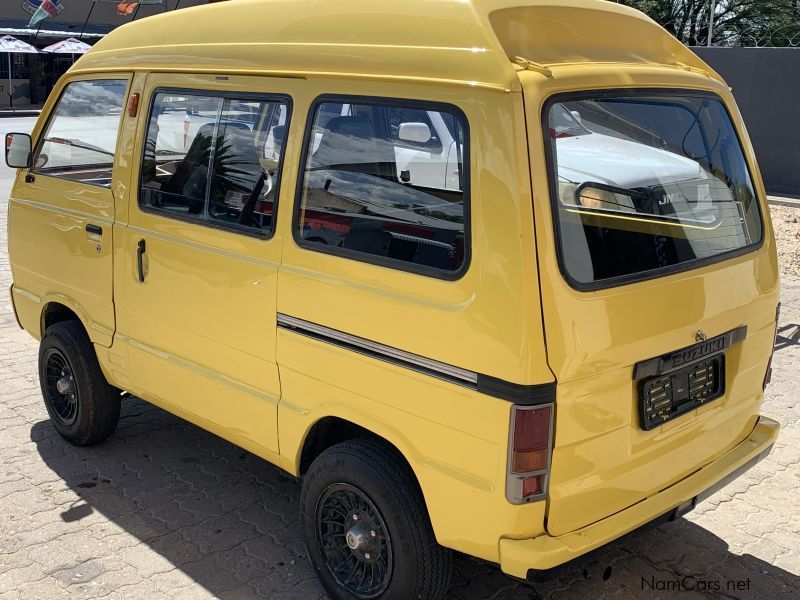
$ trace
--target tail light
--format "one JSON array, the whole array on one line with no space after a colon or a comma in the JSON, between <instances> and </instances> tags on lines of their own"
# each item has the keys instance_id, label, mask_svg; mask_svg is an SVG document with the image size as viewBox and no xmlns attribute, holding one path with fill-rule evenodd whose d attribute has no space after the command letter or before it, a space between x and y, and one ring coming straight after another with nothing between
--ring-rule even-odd
<instances>
[{"instance_id":1,"label":"tail light","mask_svg":"<svg viewBox=\"0 0 800 600\"><path fill-rule=\"evenodd\" d=\"M509 501L516 504L526 503L546 497L552 448L554 404L531 407L516 406L512 407L506 492Z\"/></svg>"}]
</instances>

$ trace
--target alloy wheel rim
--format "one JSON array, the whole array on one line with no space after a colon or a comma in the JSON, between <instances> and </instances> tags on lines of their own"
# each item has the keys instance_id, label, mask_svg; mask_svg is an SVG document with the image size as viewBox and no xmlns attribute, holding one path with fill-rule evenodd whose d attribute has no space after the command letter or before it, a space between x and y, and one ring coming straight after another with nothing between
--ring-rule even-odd
<instances>
[{"instance_id":1,"label":"alloy wheel rim","mask_svg":"<svg viewBox=\"0 0 800 600\"><path fill-rule=\"evenodd\" d=\"M47 351L44 358L45 380L45 398L54 418L64 425L70 426L76 421L78 413L78 394L72 369L67 359L59 350L52 348Z\"/></svg>"},{"instance_id":2,"label":"alloy wheel rim","mask_svg":"<svg viewBox=\"0 0 800 600\"><path fill-rule=\"evenodd\" d=\"M349 484L338 483L328 486L320 497L316 509L317 537L326 565L338 584L357 598L367 599L379 597L386 589L391 579L393 567L391 540L383 518L374 503L363 491Z\"/></svg>"}]
</instances>

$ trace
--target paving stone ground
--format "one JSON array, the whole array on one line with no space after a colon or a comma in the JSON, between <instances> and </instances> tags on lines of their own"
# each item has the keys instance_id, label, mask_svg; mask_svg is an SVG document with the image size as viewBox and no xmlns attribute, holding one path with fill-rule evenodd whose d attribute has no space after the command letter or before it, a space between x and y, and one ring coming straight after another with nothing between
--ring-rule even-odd
<instances>
[{"instance_id":1,"label":"paving stone ground","mask_svg":"<svg viewBox=\"0 0 800 600\"><path fill-rule=\"evenodd\" d=\"M243 599L305 600L325 597L307 561L297 520L298 484L294 479L237 447L140 400L126 399L117 432L106 443L92 448L75 448L64 442L51 427L40 394L36 369L37 343L17 327L7 299L10 276L5 239L9 175L0 168L0 384L0 600L117 598L122 599ZM571 598L701 598L708 597L784 599L800 598L800 305L800 278L785 277L781 326L773 380L762 412L782 422L783 431L772 455L753 470L699 506L686 519L631 534L534 585L522 584L503 575L495 566L459 555L448 600Z\"/></svg>"}]
</instances>

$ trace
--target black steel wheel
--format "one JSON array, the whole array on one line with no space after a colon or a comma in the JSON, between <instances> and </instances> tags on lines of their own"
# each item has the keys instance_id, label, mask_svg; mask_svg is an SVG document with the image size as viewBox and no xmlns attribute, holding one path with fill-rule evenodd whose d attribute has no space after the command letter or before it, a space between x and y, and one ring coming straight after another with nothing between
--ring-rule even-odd
<instances>
[{"instance_id":1,"label":"black steel wheel","mask_svg":"<svg viewBox=\"0 0 800 600\"><path fill-rule=\"evenodd\" d=\"M346 482L329 485L320 498L316 512L318 542L325 557L328 568L338 584L358 598L367 599L379 597L385 590L391 578L393 565L391 540L383 518L371 499L360 489Z\"/></svg>"},{"instance_id":2,"label":"black steel wheel","mask_svg":"<svg viewBox=\"0 0 800 600\"><path fill-rule=\"evenodd\" d=\"M107 382L99 365L93 344L79 321L68 321L54 324L47 329L41 341L39 351L39 375L42 394L53 425L60 435L75 445L90 445L106 439L115 429L120 413L120 391Z\"/></svg>"},{"instance_id":3,"label":"black steel wheel","mask_svg":"<svg viewBox=\"0 0 800 600\"><path fill-rule=\"evenodd\" d=\"M43 358L45 385L43 391L45 401L50 409L54 419L67 426L73 425L78 416L78 395L72 369L67 359L58 348L50 348L45 353Z\"/></svg>"},{"instance_id":4,"label":"black steel wheel","mask_svg":"<svg viewBox=\"0 0 800 600\"><path fill-rule=\"evenodd\" d=\"M333 600L441 600L448 589L451 563L451 552L437 544L419 484L407 462L395 448L380 440L354 439L337 444L322 452L313 462L304 477L301 494L301 521L306 548L311 562L326 592Z\"/></svg>"}]
</instances>

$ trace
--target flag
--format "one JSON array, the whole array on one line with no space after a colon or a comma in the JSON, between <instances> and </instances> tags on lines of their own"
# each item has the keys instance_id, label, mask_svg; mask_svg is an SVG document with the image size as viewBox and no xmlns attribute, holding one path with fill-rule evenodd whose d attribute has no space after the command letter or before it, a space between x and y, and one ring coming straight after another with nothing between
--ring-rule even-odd
<instances>
[{"instance_id":1,"label":"flag","mask_svg":"<svg viewBox=\"0 0 800 600\"><path fill-rule=\"evenodd\" d=\"M28 25L29 28L37 26L40 22L49 17L57 16L60 11L56 5L56 0L42 0L36 11L32 16Z\"/></svg>"},{"instance_id":2,"label":"flag","mask_svg":"<svg viewBox=\"0 0 800 600\"><path fill-rule=\"evenodd\" d=\"M119 15L130 15L134 10L138 4L138 2L133 2L123 1L119 3L116 10Z\"/></svg>"},{"instance_id":3,"label":"flag","mask_svg":"<svg viewBox=\"0 0 800 600\"><path fill-rule=\"evenodd\" d=\"M124 16L132 14L138 5L155 5L164 6L163 0L140 0L136 1L128 0L122 0L117 7L117 13Z\"/></svg>"}]
</instances>

